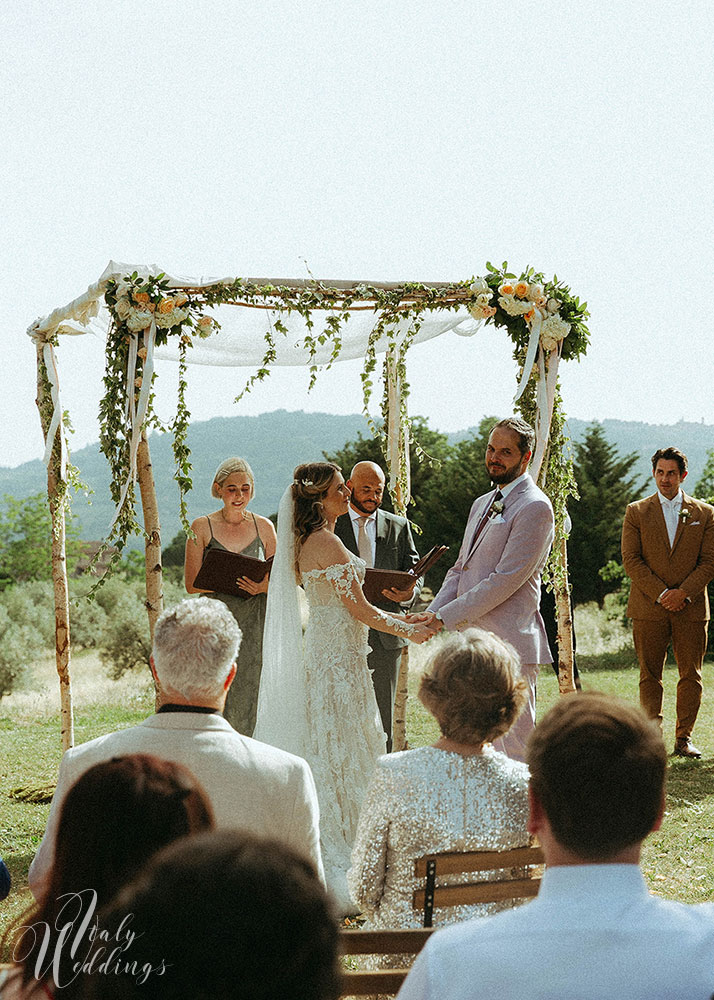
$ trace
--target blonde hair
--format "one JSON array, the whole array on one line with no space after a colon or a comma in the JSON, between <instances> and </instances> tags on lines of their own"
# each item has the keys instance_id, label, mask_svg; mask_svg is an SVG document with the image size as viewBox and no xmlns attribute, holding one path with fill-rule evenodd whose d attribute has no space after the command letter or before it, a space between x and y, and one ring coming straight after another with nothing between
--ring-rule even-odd
<instances>
[{"instance_id":1,"label":"blonde hair","mask_svg":"<svg viewBox=\"0 0 714 1000\"><path fill-rule=\"evenodd\" d=\"M519 657L511 645L489 632L474 627L449 636L435 654L421 680L418 697L435 718L444 736L458 742L475 745L492 741L509 730L524 707L527 688L526 682L521 678Z\"/></svg>"},{"instance_id":2,"label":"blonde hair","mask_svg":"<svg viewBox=\"0 0 714 1000\"><path fill-rule=\"evenodd\" d=\"M220 487L231 474L238 472L245 474L249 481L251 486L251 500L254 494L255 490L254 474L249 464L243 459L239 457L230 457L222 462L219 466L215 474L211 489L211 493L214 498L219 498L220 495L217 488Z\"/></svg>"}]
</instances>

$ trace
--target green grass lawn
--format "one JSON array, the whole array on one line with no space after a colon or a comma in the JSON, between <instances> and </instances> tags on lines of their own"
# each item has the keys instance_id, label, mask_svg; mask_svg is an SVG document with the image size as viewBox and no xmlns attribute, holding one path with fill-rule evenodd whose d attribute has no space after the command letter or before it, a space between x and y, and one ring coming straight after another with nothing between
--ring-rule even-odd
<instances>
[{"instance_id":1,"label":"green grass lawn","mask_svg":"<svg viewBox=\"0 0 714 1000\"><path fill-rule=\"evenodd\" d=\"M662 829L647 840L642 864L651 889L662 896L689 902L714 900L714 664L707 662L704 668L705 695L694 736L704 755L701 762L670 758L667 813ZM30 903L26 872L42 835L49 806L16 800L10 793L18 787L36 787L54 783L61 754L58 715L49 696L38 702L23 694L0 701L0 855L4 857L14 879L10 898L0 904L0 933ZM101 669L90 656L78 657L73 666L77 692L75 742L80 743L106 732L136 724L153 711L153 693L146 677L130 676L118 683L96 678ZM579 656L584 688L601 691L638 702L638 674L627 651L617 656L610 652ZM416 660L411 676L408 715L408 736L411 746L425 745L439 737L437 727L415 696L422 656ZM674 699L677 669L668 666L665 677L665 740L670 751L674 740ZM550 667L542 669L538 687L538 712L541 716L558 697L557 681ZM51 665L43 665L46 687L50 693L54 685Z\"/></svg>"}]
</instances>

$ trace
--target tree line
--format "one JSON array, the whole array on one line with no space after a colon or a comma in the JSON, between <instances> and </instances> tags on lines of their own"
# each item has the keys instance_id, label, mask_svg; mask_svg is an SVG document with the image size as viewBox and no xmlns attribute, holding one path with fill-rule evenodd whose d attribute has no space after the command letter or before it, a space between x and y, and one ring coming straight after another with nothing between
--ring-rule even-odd
<instances>
[{"instance_id":1,"label":"tree line","mask_svg":"<svg viewBox=\"0 0 714 1000\"><path fill-rule=\"evenodd\" d=\"M600 423L590 424L582 441L574 443L572 456L579 497L570 499L569 510L572 526L569 541L569 566L574 604L595 601L601 608L608 593L627 590L620 559L620 535L626 504L655 489L652 483L633 474L637 453L622 456L608 440ZM0 510L0 697L12 690L21 675L23 663L52 646L54 618L51 597L51 530L46 497L40 493L21 500L6 496ZM435 591L457 556L471 504L491 486L483 461L489 433L497 418L485 417L471 435L452 445L445 434L430 428L424 418L413 419L414 436L420 445L410 445L412 503L409 510L418 549L423 553L436 544L448 544L449 550L430 572L426 583ZM85 577L71 581L74 646L96 646L114 676L148 659L148 629L142 609L143 555L130 551L121 563L115 580L101 588L92 602L85 599L92 583ZM360 435L324 457L339 464L347 477L357 461L368 460L385 466L378 440ZM180 599L185 535L180 531L163 550L166 579L165 594L168 601ZM714 498L714 448L693 493L704 500ZM83 555L83 545L69 519L67 554L70 575ZM384 509L391 510L389 495L385 494Z\"/></svg>"}]
</instances>

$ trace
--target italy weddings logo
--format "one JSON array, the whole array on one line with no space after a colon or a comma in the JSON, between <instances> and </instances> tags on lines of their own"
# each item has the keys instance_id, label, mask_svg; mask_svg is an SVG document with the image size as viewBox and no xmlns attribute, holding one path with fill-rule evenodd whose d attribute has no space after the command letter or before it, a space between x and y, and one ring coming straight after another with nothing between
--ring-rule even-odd
<instances>
[{"instance_id":1,"label":"italy weddings logo","mask_svg":"<svg viewBox=\"0 0 714 1000\"><path fill-rule=\"evenodd\" d=\"M44 980L51 974L56 991L68 986L80 975L132 976L138 985L145 983L151 975L162 976L170 966L162 957L156 962L132 958L131 948L143 934L132 929L133 914L129 913L112 929L101 928L96 917L97 892L89 889L74 893L67 893L57 898L62 904L52 929L46 921L40 921L20 927L20 935L13 950L13 960L24 963L30 956L34 962L34 975L37 980Z\"/></svg>"}]
</instances>

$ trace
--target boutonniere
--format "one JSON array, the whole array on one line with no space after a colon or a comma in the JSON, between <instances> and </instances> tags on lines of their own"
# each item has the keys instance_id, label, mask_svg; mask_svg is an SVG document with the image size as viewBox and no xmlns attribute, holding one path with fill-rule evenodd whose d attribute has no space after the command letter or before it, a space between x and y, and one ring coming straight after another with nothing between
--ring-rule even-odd
<instances>
[{"instance_id":1,"label":"boutonniere","mask_svg":"<svg viewBox=\"0 0 714 1000\"><path fill-rule=\"evenodd\" d=\"M492 505L489 514L489 518L494 518L494 517L502 515L504 510L504 501L495 501Z\"/></svg>"},{"instance_id":2,"label":"boutonniere","mask_svg":"<svg viewBox=\"0 0 714 1000\"><path fill-rule=\"evenodd\" d=\"M692 511L686 507L682 507L679 513L679 517L685 525L692 514Z\"/></svg>"}]
</instances>

